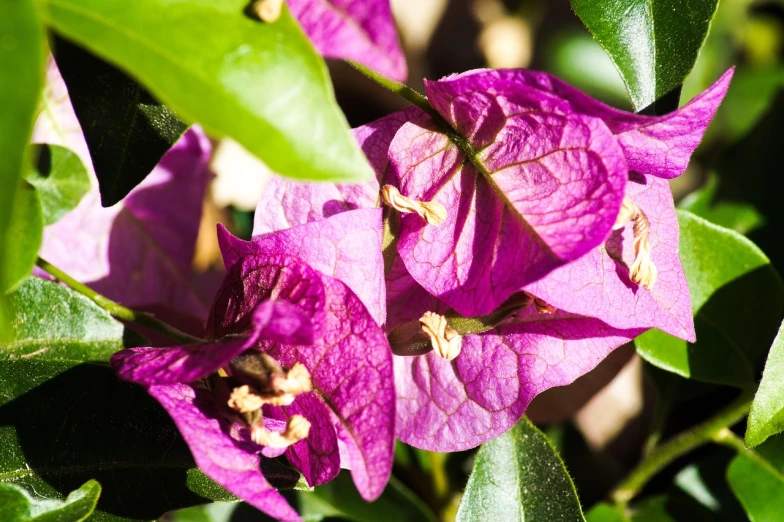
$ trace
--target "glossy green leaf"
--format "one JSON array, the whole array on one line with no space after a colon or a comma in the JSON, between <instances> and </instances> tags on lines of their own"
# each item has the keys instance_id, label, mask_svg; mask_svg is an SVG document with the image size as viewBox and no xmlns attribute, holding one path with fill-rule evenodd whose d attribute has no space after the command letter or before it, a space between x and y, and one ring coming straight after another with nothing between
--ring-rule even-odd
<instances>
[{"instance_id":1,"label":"glossy green leaf","mask_svg":"<svg viewBox=\"0 0 784 522\"><path fill-rule=\"evenodd\" d=\"M784 512L784 437L779 436L771 438L763 444L754 449L747 450L734 458L727 470L727 479L732 490L740 501L752 522L779 522Z\"/></svg>"},{"instance_id":2,"label":"glossy green leaf","mask_svg":"<svg viewBox=\"0 0 784 522\"><path fill-rule=\"evenodd\" d=\"M64 500L52 499L42 499L32 496L24 489L12 484L0 484L0 515L5 522L80 522L87 519L93 512L101 492L101 487L98 482L91 480L69 494Z\"/></svg>"},{"instance_id":3,"label":"glossy green leaf","mask_svg":"<svg viewBox=\"0 0 784 522\"><path fill-rule=\"evenodd\" d=\"M767 438L784 430L784 322L781 327L769 352L761 382L754 398L749 417L745 439L748 446L756 446L764 442Z\"/></svg>"},{"instance_id":4,"label":"glossy green leaf","mask_svg":"<svg viewBox=\"0 0 784 522\"><path fill-rule=\"evenodd\" d=\"M329 517L337 517L354 522L374 522L380 520L387 522L436 522L436 517L417 496L393 476L382 494L376 501L369 503L360 497L349 474L343 471L337 478L330 482L315 488L313 492L298 492L299 513L308 521L319 521Z\"/></svg>"},{"instance_id":5,"label":"glossy green leaf","mask_svg":"<svg viewBox=\"0 0 784 522\"><path fill-rule=\"evenodd\" d=\"M607 1L585 0L571 0L572 7L594 37L610 56L624 79L635 109L640 111L669 94L670 104L665 110L676 108L682 82L693 68L719 0L619 0Z\"/></svg>"},{"instance_id":6,"label":"glossy green leaf","mask_svg":"<svg viewBox=\"0 0 784 522\"><path fill-rule=\"evenodd\" d=\"M653 329L635 339L638 353L651 364L686 377L706 382L744 387L757 381L754 366L768 349L774 337L784 311L784 284L764 253L749 240L736 232L717 226L687 212L678 211L680 229L680 254L689 287L695 318L697 341L691 344Z\"/></svg>"},{"instance_id":7,"label":"glossy green leaf","mask_svg":"<svg viewBox=\"0 0 784 522\"><path fill-rule=\"evenodd\" d=\"M56 38L53 46L57 65L67 87L70 100L85 137L99 185L103 206L110 206L120 201L151 172L163 156L187 128L187 124L180 119L167 107L159 102L146 90L135 81L117 68L62 38Z\"/></svg>"},{"instance_id":8,"label":"glossy green leaf","mask_svg":"<svg viewBox=\"0 0 784 522\"><path fill-rule=\"evenodd\" d=\"M6 273L7 258L13 255L15 246L8 241L7 237L19 180L21 176L25 159L25 151L29 138L43 80L43 36L33 0L7 0L0 3L0 72L0 99L3 105L0 111L0 176L0 262L0 341L10 337L9 319L11 314L3 291L11 286L13 277Z\"/></svg>"},{"instance_id":9,"label":"glossy green leaf","mask_svg":"<svg viewBox=\"0 0 784 522\"><path fill-rule=\"evenodd\" d=\"M35 263L42 240L44 222L41 199L35 187L24 181L21 181L15 195L10 224L7 230L6 240L9 246L3 261L7 284L6 291L11 290L19 284L29 275Z\"/></svg>"},{"instance_id":10,"label":"glossy green leaf","mask_svg":"<svg viewBox=\"0 0 784 522\"><path fill-rule=\"evenodd\" d=\"M132 2L97 0L45 0L48 23L60 34L126 71L186 120L200 123L215 136L230 136L260 158L273 170L283 175L310 180L360 180L372 177L371 169L350 133L345 118L337 106L326 67L285 7L280 18L272 24L264 23L248 13L248 0L192 0L185 2L166 0L136 0Z\"/></svg>"},{"instance_id":11,"label":"glossy green leaf","mask_svg":"<svg viewBox=\"0 0 784 522\"><path fill-rule=\"evenodd\" d=\"M45 144L37 144L32 146L32 152L33 164L29 172L25 175L25 179L35 187L40 197L43 213L44 225L50 225L58 221L67 213L75 208L91 188L91 184L89 174L79 158L73 151L61 146Z\"/></svg>"},{"instance_id":12,"label":"glossy green leaf","mask_svg":"<svg viewBox=\"0 0 784 522\"><path fill-rule=\"evenodd\" d=\"M128 342L129 335L125 327L84 297L54 283L29 277L11 297L17 311L13 322L18 337L12 344L0 343L0 483L13 483L44 497L62 497L88 480L97 479L105 489L97 507L102 514L95 520L111 520L110 516L152 520L169 510L216 500L235 499L196 469L189 451L167 414L141 387L120 381L108 365L84 361L104 361Z\"/></svg>"},{"instance_id":13,"label":"glossy green leaf","mask_svg":"<svg viewBox=\"0 0 784 522\"><path fill-rule=\"evenodd\" d=\"M583 521L584 519L575 488L561 459L544 434L535 427L527 418L523 419L503 435L484 444L477 454L473 471L465 490L456 518L457 522L496 520L513 521Z\"/></svg>"},{"instance_id":14,"label":"glossy green leaf","mask_svg":"<svg viewBox=\"0 0 784 522\"><path fill-rule=\"evenodd\" d=\"M678 208L688 211L713 223L745 235L764 225L764 217L752 204L741 202L715 201L719 183L719 179L717 175L711 173L703 187L689 194L679 203Z\"/></svg>"}]
</instances>

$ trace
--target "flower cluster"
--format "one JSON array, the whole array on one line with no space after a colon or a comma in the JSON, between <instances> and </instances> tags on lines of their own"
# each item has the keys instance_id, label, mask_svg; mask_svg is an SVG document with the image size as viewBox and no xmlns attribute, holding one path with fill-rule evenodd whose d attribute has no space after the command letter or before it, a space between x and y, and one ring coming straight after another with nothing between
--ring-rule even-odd
<instances>
[{"instance_id":1,"label":"flower cluster","mask_svg":"<svg viewBox=\"0 0 784 522\"><path fill-rule=\"evenodd\" d=\"M617 347L653 327L692 342L695 336L688 289L678 255L678 225L667 179L682 173L728 88L731 71L681 109L664 116L645 116L614 110L543 72L480 70L425 84L433 114L411 107L353 131L376 172L378 178L362 185L299 184L274 177L258 205L252 241L239 240L219 226L218 235L228 273L212 305L204 342L165 348L131 348L111 359L120 378L143 385L173 417L202 471L233 493L275 517L286 520L298 518L263 472L265 460L282 456L313 486L332 479L342 466L348 468L365 499L377 498L391 473L394 437L421 448L438 451L466 450L501 434L518 421L534 396L551 387L568 384L591 369Z\"/></svg>"}]
</instances>

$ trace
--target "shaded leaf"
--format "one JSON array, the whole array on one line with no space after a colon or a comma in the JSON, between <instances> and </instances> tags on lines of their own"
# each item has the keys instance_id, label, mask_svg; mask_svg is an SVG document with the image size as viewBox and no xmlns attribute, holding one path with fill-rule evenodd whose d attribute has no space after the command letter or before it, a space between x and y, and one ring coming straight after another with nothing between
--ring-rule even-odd
<instances>
[{"instance_id":1,"label":"shaded leaf","mask_svg":"<svg viewBox=\"0 0 784 522\"><path fill-rule=\"evenodd\" d=\"M102 0L47 0L47 21L59 33L125 70L186 120L199 123L216 136L230 136L280 174L306 179L356 180L372 176L370 168L348 131L348 126L335 101L326 67L285 7L275 23L264 23L245 13L248 0L170 2L165 0L143 0L119 3Z\"/></svg>"},{"instance_id":2,"label":"shaded leaf","mask_svg":"<svg viewBox=\"0 0 784 522\"><path fill-rule=\"evenodd\" d=\"M630 522L631 519L624 513L623 508L606 503L599 503L592 508L586 515L586 522Z\"/></svg>"},{"instance_id":3,"label":"shaded leaf","mask_svg":"<svg viewBox=\"0 0 784 522\"><path fill-rule=\"evenodd\" d=\"M91 187L89 174L77 154L67 148L55 145L41 144L32 146L33 165L25 176L26 180L35 187L40 197L45 227L53 224L78 205L81 200L89 191Z\"/></svg>"},{"instance_id":4,"label":"shaded leaf","mask_svg":"<svg viewBox=\"0 0 784 522\"><path fill-rule=\"evenodd\" d=\"M719 0L617 0L610 2L598 2L590 0L571 0L572 7L594 37L610 56L624 79L635 109L641 111L669 93L674 100L669 100L670 109L677 107L681 84L693 67Z\"/></svg>"},{"instance_id":5,"label":"shaded leaf","mask_svg":"<svg viewBox=\"0 0 784 522\"><path fill-rule=\"evenodd\" d=\"M736 232L722 228L684 211L678 211L681 233L680 254L689 287L695 318L697 341L691 344L653 329L638 337L635 342L639 354L652 364L685 377L707 382L740 386L750 385L756 378L754 365L769 347L784 310L784 285L764 253L750 241Z\"/></svg>"},{"instance_id":6,"label":"shaded leaf","mask_svg":"<svg viewBox=\"0 0 784 522\"><path fill-rule=\"evenodd\" d=\"M678 204L678 208L688 211L713 223L722 227L734 230L739 233L744 235L764 225L765 218L753 205L743 202L715 201L719 180L717 175L711 174L701 188L689 194Z\"/></svg>"},{"instance_id":7,"label":"shaded leaf","mask_svg":"<svg viewBox=\"0 0 784 522\"><path fill-rule=\"evenodd\" d=\"M298 497L300 514L308 520L319 521L329 517L336 517L355 522L374 522L380 520L388 522L436 522L436 517L423 502L409 489L393 476L381 496L375 502L367 502L359 495L348 473L342 473L332 481L317 487L311 492L299 492Z\"/></svg>"},{"instance_id":8,"label":"shaded leaf","mask_svg":"<svg viewBox=\"0 0 784 522\"><path fill-rule=\"evenodd\" d=\"M756 446L763 442L769 437L784 430L784 388L782 384L784 380L784 322L781 327L775 339L768 355L762 380L757 391L750 411L745 439L748 446Z\"/></svg>"},{"instance_id":9,"label":"shaded leaf","mask_svg":"<svg viewBox=\"0 0 784 522\"><path fill-rule=\"evenodd\" d=\"M101 487L98 482L91 480L69 494L65 500L47 499L39 499L32 496L24 489L12 484L0 484L0 506L2 510L3 519L8 522L81 522L92 514L101 492Z\"/></svg>"},{"instance_id":10,"label":"shaded leaf","mask_svg":"<svg viewBox=\"0 0 784 522\"><path fill-rule=\"evenodd\" d=\"M25 152L32 126L37 102L42 83L42 32L32 0L18 0L0 3L0 32L3 42L0 46L0 71L14 71L14 74L0 74L0 97L3 101L3 109L0 113L0 156L4 159L0 163L0 211L0 341L10 335L9 322L11 315L3 292L13 284L15 276L6 273L7 257L11 257L16 247L8 238L8 230L11 220L19 179L23 170Z\"/></svg>"},{"instance_id":11,"label":"shaded leaf","mask_svg":"<svg viewBox=\"0 0 784 522\"><path fill-rule=\"evenodd\" d=\"M110 206L120 201L153 170L163 156L187 128L187 124L181 120L167 107L159 102L133 79L118 69L77 46L61 38L55 38L54 45L55 60L67 87L71 102L85 137L100 188L102 205Z\"/></svg>"},{"instance_id":12,"label":"shaded leaf","mask_svg":"<svg viewBox=\"0 0 784 522\"><path fill-rule=\"evenodd\" d=\"M7 283L6 290L12 289L29 275L35 263L42 240L44 222L41 199L35 187L22 180L19 186L12 204L13 210L9 227L6 232L7 249L3 263Z\"/></svg>"},{"instance_id":13,"label":"shaded leaf","mask_svg":"<svg viewBox=\"0 0 784 522\"><path fill-rule=\"evenodd\" d=\"M740 501L749 517L754 522L776 522L781 520L781 515L784 510L784 437L774 437L756 448L747 450L734 458L727 470L727 479L732 490Z\"/></svg>"},{"instance_id":14,"label":"shaded leaf","mask_svg":"<svg viewBox=\"0 0 784 522\"><path fill-rule=\"evenodd\" d=\"M494 520L517 521L580 521L584 519L575 488L561 460L548 440L527 418L523 419L504 435L485 443L477 454L473 472L469 480L455 520L460 522Z\"/></svg>"}]
</instances>

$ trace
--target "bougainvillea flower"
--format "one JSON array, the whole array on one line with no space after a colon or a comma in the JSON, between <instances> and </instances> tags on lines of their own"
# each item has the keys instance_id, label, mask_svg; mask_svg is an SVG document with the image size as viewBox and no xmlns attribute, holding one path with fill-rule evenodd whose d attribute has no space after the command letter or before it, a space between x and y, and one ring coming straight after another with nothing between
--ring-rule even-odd
<instances>
[{"instance_id":1,"label":"bougainvillea flower","mask_svg":"<svg viewBox=\"0 0 784 522\"><path fill-rule=\"evenodd\" d=\"M45 228L41 256L100 293L127 306L153 312L194 333L199 333L209 309L193 292L191 282L191 267L201 215L204 194L209 180L208 163L211 152L210 142L197 126L184 134L147 177L121 203L109 208L101 207L97 180L93 177L93 187L77 207L56 223ZM56 66L51 62L47 75L48 82L44 98L46 108L39 117L33 136L33 142L62 145L75 151L92 174L92 165L82 133ZM178 201L176 211L172 211L171 201Z\"/></svg>"},{"instance_id":2,"label":"bougainvillea flower","mask_svg":"<svg viewBox=\"0 0 784 522\"><path fill-rule=\"evenodd\" d=\"M352 60L367 66L397 81L405 81L407 74L407 66L393 19L389 0L288 0L289 7L316 49L325 57ZM261 0L260 4L270 3L279 5L281 0Z\"/></svg>"},{"instance_id":3,"label":"bougainvillea flower","mask_svg":"<svg viewBox=\"0 0 784 522\"><path fill-rule=\"evenodd\" d=\"M470 72L426 83L428 99L441 116L468 141L449 138L433 120L424 114L402 125L389 146L389 156L398 178L399 193L411 201L438 205L447 211L445 221L436 227L414 212L402 216L398 249L411 275L425 288L465 316L488 314L516 291L603 244L613 229L623 200L630 171L672 178L683 170L728 87L731 71L690 103L669 115L658 117L633 115L607 107L544 73L487 70Z\"/></svg>"},{"instance_id":4,"label":"bougainvillea flower","mask_svg":"<svg viewBox=\"0 0 784 522\"><path fill-rule=\"evenodd\" d=\"M223 233L222 238L228 273L216 297L208 323L206 342L166 348L131 348L114 355L112 363L121 378L144 385L172 417L192 451L198 466L211 478L242 499L280 520L299 519L266 479L260 467L261 458L284 454L312 486L325 482L337 475L341 464L339 445L344 447L356 486L363 497L371 501L381 493L392 470L395 405L392 358L385 335L357 296L345 284L308 266L298 257L276 252L273 242L249 244Z\"/></svg>"}]
</instances>

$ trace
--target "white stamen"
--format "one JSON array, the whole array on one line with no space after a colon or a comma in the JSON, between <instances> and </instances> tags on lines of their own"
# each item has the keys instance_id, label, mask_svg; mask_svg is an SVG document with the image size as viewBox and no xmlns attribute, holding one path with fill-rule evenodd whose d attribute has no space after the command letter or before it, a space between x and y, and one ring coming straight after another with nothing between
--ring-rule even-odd
<instances>
[{"instance_id":1,"label":"white stamen","mask_svg":"<svg viewBox=\"0 0 784 522\"><path fill-rule=\"evenodd\" d=\"M243 385L232 390L228 403L229 407L241 413L249 413L259 410L264 403L265 402L263 398L251 392L249 386Z\"/></svg>"},{"instance_id":2,"label":"white stamen","mask_svg":"<svg viewBox=\"0 0 784 522\"><path fill-rule=\"evenodd\" d=\"M447 209L441 204L434 201L427 202L415 200L402 195L397 188L391 185L384 185L381 190L381 196L384 203L392 208L402 213L416 213L425 220L427 224L435 226L442 224L447 219Z\"/></svg>"},{"instance_id":3,"label":"white stamen","mask_svg":"<svg viewBox=\"0 0 784 522\"><path fill-rule=\"evenodd\" d=\"M266 429L262 423L254 425L251 430L251 439L258 444L273 448L285 448L307 437L311 426L311 423L301 415L293 415L288 419L285 431L282 433Z\"/></svg>"},{"instance_id":4,"label":"white stamen","mask_svg":"<svg viewBox=\"0 0 784 522\"><path fill-rule=\"evenodd\" d=\"M448 360L452 360L460 354L462 346L462 337L453 329L448 324L447 320L444 316L431 312L426 312L419 320L422 331L430 338L431 344L435 352L441 357Z\"/></svg>"},{"instance_id":5,"label":"white stamen","mask_svg":"<svg viewBox=\"0 0 784 522\"><path fill-rule=\"evenodd\" d=\"M258 0L252 4L252 8L256 15L263 21L269 23L277 21L280 16L282 8L283 0Z\"/></svg>"},{"instance_id":6,"label":"white stamen","mask_svg":"<svg viewBox=\"0 0 784 522\"><path fill-rule=\"evenodd\" d=\"M624 227L627 222L632 221L633 245L635 258L630 268L630 280L650 290L656 282L658 271L651 258L649 235L650 223L644 212L630 198L625 197L622 203L621 210L614 226L616 230Z\"/></svg>"}]
</instances>

